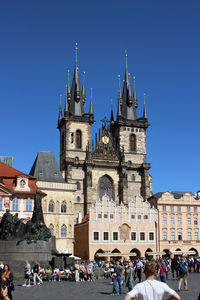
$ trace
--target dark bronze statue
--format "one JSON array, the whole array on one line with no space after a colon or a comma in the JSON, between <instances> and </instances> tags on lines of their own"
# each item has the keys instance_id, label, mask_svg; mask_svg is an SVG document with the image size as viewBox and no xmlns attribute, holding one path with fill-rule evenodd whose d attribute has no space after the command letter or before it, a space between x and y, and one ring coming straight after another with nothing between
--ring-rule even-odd
<instances>
[{"instance_id":1,"label":"dark bronze statue","mask_svg":"<svg viewBox=\"0 0 200 300\"><path fill-rule=\"evenodd\" d=\"M19 244L20 242L25 240L29 243L35 242L39 240L47 241L51 237L51 233L49 229L45 225L42 211L41 200L40 192L37 190L34 200L34 209L32 219L25 224L22 219L19 219L17 214L14 215L10 214L9 210L6 210L6 213L4 214L0 223L0 240L15 241Z\"/></svg>"}]
</instances>

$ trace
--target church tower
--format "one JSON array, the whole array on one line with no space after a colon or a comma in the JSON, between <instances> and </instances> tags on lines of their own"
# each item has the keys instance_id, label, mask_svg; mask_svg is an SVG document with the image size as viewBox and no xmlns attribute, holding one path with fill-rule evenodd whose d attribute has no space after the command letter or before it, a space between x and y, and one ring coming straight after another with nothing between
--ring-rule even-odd
<instances>
[{"instance_id":1,"label":"church tower","mask_svg":"<svg viewBox=\"0 0 200 300\"><path fill-rule=\"evenodd\" d=\"M66 95L64 113L63 115L61 104L60 105L58 124L58 128L60 132L60 169L67 183L75 183L77 186L77 190L75 193L75 209L74 214L81 219L84 214L84 163L86 155L86 149L91 142L91 128L94 121L93 107L91 98L89 114L85 112L86 97L85 88L85 73L83 79L82 90L80 82L77 59L77 45L75 51L76 56L74 73L71 87L70 88L69 74L68 70L68 82L66 88Z\"/></svg>"},{"instance_id":2,"label":"church tower","mask_svg":"<svg viewBox=\"0 0 200 300\"><path fill-rule=\"evenodd\" d=\"M151 177L149 174L149 170L151 166L146 160L146 130L149 126L147 117L145 100L144 103L143 117L137 117L137 109L138 103L136 95L135 78L134 79L134 87L132 92L130 76L128 72L127 59L127 53L126 55L126 64L124 81L123 86L123 91L121 94L120 77L119 78L118 101L118 108L116 121L113 120L112 111L111 114L111 132L115 146L119 151L121 150L124 154L124 161L120 163L119 172L119 197L121 202L127 203L136 195L140 194L145 199L151 196L152 192L151 181Z\"/></svg>"}]
</instances>

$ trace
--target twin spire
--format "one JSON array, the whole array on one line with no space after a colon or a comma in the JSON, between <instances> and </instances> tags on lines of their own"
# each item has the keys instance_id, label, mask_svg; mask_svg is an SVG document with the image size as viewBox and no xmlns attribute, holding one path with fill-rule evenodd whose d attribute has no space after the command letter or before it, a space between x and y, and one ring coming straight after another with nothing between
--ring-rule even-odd
<instances>
[{"instance_id":1,"label":"twin spire","mask_svg":"<svg viewBox=\"0 0 200 300\"><path fill-rule=\"evenodd\" d=\"M75 45L75 66L73 78L71 87L70 89L69 70L67 72L67 79L65 104L64 113L68 113L72 115L73 116L82 117L86 114L85 109L86 98L85 87L85 71L83 74L83 81L82 88L81 90L80 78L79 80L78 61L78 51L77 42ZM93 115L93 111L92 96L91 99L89 115ZM58 121L60 121L61 118L62 120L62 110L61 105L60 103L59 117Z\"/></svg>"}]
</instances>

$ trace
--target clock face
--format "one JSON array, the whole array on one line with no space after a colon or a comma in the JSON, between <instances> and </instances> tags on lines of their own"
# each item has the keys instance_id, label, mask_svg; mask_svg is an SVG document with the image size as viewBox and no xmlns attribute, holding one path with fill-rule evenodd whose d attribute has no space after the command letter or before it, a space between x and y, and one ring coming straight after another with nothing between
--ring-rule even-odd
<instances>
[{"instance_id":1,"label":"clock face","mask_svg":"<svg viewBox=\"0 0 200 300\"><path fill-rule=\"evenodd\" d=\"M104 144L108 144L109 142L109 137L108 136L104 136L102 137L102 141Z\"/></svg>"}]
</instances>

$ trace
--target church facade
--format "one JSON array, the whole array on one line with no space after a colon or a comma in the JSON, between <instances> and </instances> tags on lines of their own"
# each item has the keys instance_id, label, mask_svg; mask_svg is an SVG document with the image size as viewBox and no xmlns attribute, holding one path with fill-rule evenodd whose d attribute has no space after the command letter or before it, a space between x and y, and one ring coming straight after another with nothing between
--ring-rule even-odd
<instances>
[{"instance_id":1,"label":"church facade","mask_svg":"<svg viewBox=\"0 0 200 300\"><path fill-rule=\"evenodd\" d=\"M60 105L58 124L58 128L60 132L60 168L65 181L76 185L74 208L75 219L80 219L88 213L89 209L96 200L101 199L106 194L118 205L123 204L128 205L137 195L141 195L145 201L152 195L152 190L151 177L148 172L151 166L146 159L146 131L148 127L148 121L145 103L142 117L137 117L137 100L135 86L132 90L127 64L126 64L124 81L122 91L119 83L117 106L118 105L117 115L115 118L112 110L109 122L106 118L103 121L102 127L95 136L95 140L91 142L92 132L92 126L94 122L93 99L90 100L90 108L88 114L85 110L86 97L84 81L81 88L78 70L78 65L76 59L73 79L71 86L68 78L67 91L64 113Z\"/></svg>"}]
</instances>

